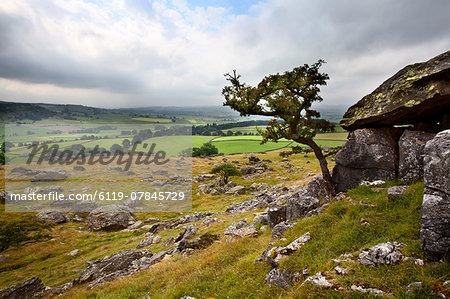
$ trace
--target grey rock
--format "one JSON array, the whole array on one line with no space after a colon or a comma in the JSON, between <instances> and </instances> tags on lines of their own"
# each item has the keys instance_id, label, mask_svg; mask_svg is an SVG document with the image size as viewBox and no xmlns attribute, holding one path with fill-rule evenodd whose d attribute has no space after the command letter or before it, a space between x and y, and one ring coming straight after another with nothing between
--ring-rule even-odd
<instances>
[{"instance_id":1,"label":"grey rock","mask_svg":"<svg viewBox=\"0 0 450 299\"><path fill-rule=\"evenodd\" d=\"M255 164L261 161L260 160L257 156L256 156L253 154L251 154L248 159L250 164Z\"/></svg>"},{"instance_id":2,"label":"grey rock","mask_svg":"<svg viewBox=\"0 0 450 299\"><path fill-rule=\"evenodd\" d=\"M22 283L19 283L4 289L0 290L0 299L13 299L38 298L42 296L47 287L44 285L39 277L34 277Z\"/></svg>"},{"instance_id":3,"label":"grey rock","mask_svg":"<svg viewBox=\"0 0 450 299\"><path fill-rule=\"evenodd\" d=\"M78 213L89 213L98 208L98 205L96 201L92 200L83 200L81 201L76 201L72 207L72 211L77 214Z\"/></svg>"},{"instance_id":4,"label":"grey rock","mask_svg":"<svg viewBox=\"0 0 450 299\"><path fill-rule=\"evenodd\" d=\"M273 285L280 289L282 289L286 290L292 287L295 282L301 277L298 273L292 274L288 271L285 269L281 270L278 268L274 268L267 274L265 280L266 284Z\"/></svg>"},{"instance_id":5,"label":"grey rock","mask_svg":"<svg viewBox=\"0 0 450 299\"><path fill-rule=\"evenodd\" d=\"M310 234L311 233L307 232L286 246L282 247L274 247L270 248L270 243L268 248L262 254L258 261L269 261L274 267L283 259L295 252L299 250L304 244L310 240Z\"/></svg>"},{"instance_id":6,"label":"grey rock","mask_svg":"<svg viewBox=\"0 0 450 299\"><path fill-rule=\"evenodd\" d=\"M435 134L419 131L405 130L399 140L399 163L398 176L399 180L407 182L410 181L418 181L423 180L423 167L424 151L426 143L433 138Z\"/></svg>"},{"instance_id":7,"label":"grey rock","mask_svg":"<svg viewBox=\"0 0 450 299\"><path fill-rule=\"evenodd\" d=\"M256 172L256 168L252 166L247 166L249 167L242 167L240 170L243 176L244 175L250 175Z\"/></svg>"},{"instance_id":8,"label":"grey rock","mask_svg":"<svg viewBox=\"0 0 450 299\"><path fill-rule=\"evenodd\" d=\"M422 289L423 285L423 283L421 282L412 282L414 283L410 283L406 288L406 294L410 294L419 290Z\"/></svg>"},{"instance_id":9,"label":"grey rock","mask_svg":"<svg viewBox=\"0 0 450 299\"><path fill-rule=\"evenodd\" d=\"M36 217L40 222L51 222L59 224L68 222L70 220L66 215L65 213L59 210L52 209L48 209L43 211L42 211L37 214Z\"/></svg>"},{"instance_id":10,"label":"grey rock","mask_svg":"<svg viewBox=\"0 0 450 299\"><path fill-rule=\"evenodd\" d=\"M399 249L405 245L400 243L394 242L387 242L385 243L381 243L374 246L370 248L365 250L359 254L358 260L361 264L374 267L380 264L394 265L402 260L403 256Z\"/></svg>"},{"instance_id":11,"label":"grey rock","mask_svg":"<svg viewBox=\"0 0 450 299\"><path fill-rule=\"evenodd\" d=\"M343 145L342 149L336 156L336 164L331 175L336 188L336 192L344 192L359 185L363 181L386 180L393 180L396 176L398 161L398 145L397 141L401 134L401 130L393 128L373 128L369 129L360 129L350 132L348 136L348 141Z\"/></svg>"},{"instance_id":12,"label":"grey rock","mask_svg":"<svg viewBox=\"0 0 450 299\"><path fill-rule=\"evenodd\" d=\"M289 198L287 202L286 211L286 221L292 221L297 220L305 216L308 212L318 208L319 204L319 199L310 196L306 196L302 193L298 193Z\"/></svg>"},{"instance_id":13,"label":"grey rock","mask_svg":"<svg viewBox=\"0 0 450 299\"><path fill-rule=\"evenodd\" d=\"M16 176L32 176L37 175L40 171L33 170L25 167L16 167L11 170L10 174Z\"/></svg>"},{"instance_id":14,"label":"grey rock","mask_svg":"<svg viewBox=\"0 0 450 299\"><path fill-rule=\"evenodd\" d=\"M257 237L258 233L255 227L252 225L245 226L246 222L245 221L241 221L237 223L234 223L225 230L224 234L230 236L232 240L233 239L251 237Z\"/></svg>"},{"instance_id":15,"label":"grey rock","mask_svg":"<svg viewBox=\"0 0 450 299\"><path fill-rule=\"evenodd\" d=\"M175 241L176 242L183 241L181 240L186 240L195 236L198 230L198 229L194 227L191 225L189 225L185 230L185 231L181 233Z\"/></svg>"},{"instance_id":16,"label":"grey rock","mask_svg":"<svg viewBox=\"0 0 450 299\"><path fill-rule=\"evenodd\" d=\"M106 282L114 280L118 278L130 275L138 272L151 266L154 262L152 259L153 254L147 250L123 250L113 255L105 257L89 263L87 268L82 272L80 276L73 281L74 285L89 283L89 288L94 288Z\"/></svg>"},{"instance_id":17,"label":"grey rock","mask_svg":"<svg viewBox=\"0 0 450 299\"><path fill-rule=\"evenodd\" d=\"M314 275L307 278L301 285L302 286L305 284L312 284L318 287L327 288L329 288L333 286L322 274L323 273L319 272Z\"/></svg>"},{"instance_id":18,"label":"grey rock","mask_svg":"<svg viewBox=\"0 0 450 299\"><path fill-rule=\"evenodd\" d=\"M131 209L123 205L117 205L112 205L101 206L90 212L87 218L87 226L89 230L94 231L102 230L109 231L119 230L125 228L129 226L130 222L135 222L136 218Z\"/></svg>"},{"instance_id":19,"label":"grey rock","mask_svg":"<svg viewBox=\"0 0 450 299\"><path fill-rule=\"evenodd\" d=\"M332 193L329 189L326 182L323 178L322 175L317 175L319 176L314 176L311 180L307 185L306 189L305 196L316 198L322 203L328 202L330 201L332 197Z\"/></svg>"},{"instance_id":20,"label":"grey rock","mask_svg":"<svg viewBox=\"0 0 450 299\"><path fill-rule=\"evenodd\" d=\"M285 232L293 226L291 225L286 222L281 222L279 223L273 227L272 232L272 239L277 239L282 238Z\"/></svg>"},{"instance_id":21,"label":"grey rock","mask_svg":"<svg viewBox=\"0 0 450 299\"><path fill-rule=\"evenodd\" d=\"M159 222L160 220L160 218L152 217L147 219L143 222L146 223L150 223Z\"/></svg>"},{"instance_id":22,"label":"grey rock","mask_svg":"<svg viewBox=\"0 0 450 299\"><path fill-rule=\"evenodd\" d=\"M345 275L349 273L350 272L346 269L340 266L336 266L334 269L337 274L340 275Z\"/></svg>"},{"instance_id":23,"label":"grey rock","mask_svg":"<svg viewBox=\"0 0 450 299\"><path fill-rule=\"evenodd\" d=\"M86 170L85 167L84 167L80 165L75 165L74 167L73 165L73 170L78 171L84 171Z\"/></svg>"},{"instance_id":24,"label":"grey rock","mask_svg":"<svg viewBox=\"0 0 450 299\"><path fill-rule=\"evenodd\" d=\"M252 190L256 191L260 191L269 190L270 188L270 186L266 183L253 183L249 188Z\"/></svg>"},{"instance_id":25,"label":"grey rock","mask_svg":"<svg viewBox=\"0 0 450 299\"><path fill-rule=\"evenodd\" d=\"M404 196L405 193L408 188L408 186L394 186L388 188L388 195L387 200L392 202Z\"/></svg>"},{"instance_id":26,"label":"grey rock","mask_svg":"<svg viewBox=\"0 0 450 299\"><path fill-rule=\"evenodd\" d=\"M56 168L52 168L52 169L45 170L35 175L32 179L32 181L55 181L64 180L68 178L68 175L66 171L61 169Z\"/></svg>"},{"instance_id":27,"label":"grey rock","mask_svg":"<svg viewBox=\"0 0 450 299\"><path fill-rule=\"evenodd\" d=\"M269 209L267 213L268 217L268 223L270 228L276 227L275 226L279 223L285 221L286 221L286 206L277 206L279 207L275 207L269 208Z\"/></svg>"},{"instance_id":28,"label":"grey rock","mask_svg":"<svg viewBox=\"0 0 450 299\"><path fill-rule=\"evenodd\" d=\"M378 289L374 288L364 288L360 286L352 285L351 288L351 290L356 291L363 293L368 293L373 294L377 296L385 296L386 294L382 291Z\"/></svg>"},{"instance_id":29,"label":"grey rock","mask_svg":"<svg viewBox=\"0 0 450 299\"><path fill-rule=\"evenodd\" d=\"M153 243L156 244L160 243L164 240L159 236L155 236L153 239Z\"/></svg>"},{"instance_id":30,"label":"grey rock","mask_svg":"<svg viewBox=\"0 0 450 299\"><path fill-rule=\"evenodd\" d=\"M226 190L226 194L231 195L241 195L245 194L246 190L247 189L243 186L237 186L232 188L227 191Z\"/></svg>"},{"instance_id":31,"label":"grey rock","mask_svg":"<svg viewBox=\"0 0 450 299\"><path fill-rule=\"evenodd\" d=\"M420 236L422 249L428 253L430 259L436 260L444 256L450 257L449 247L450 249L450 202L449 198L450 194L450 129L439 133L430 141L425 145L424 170L424 179L425 183L424 196L422 205L421 224Z\"/></svg>"},{"instance_id":32,"label":"grey rock","mask_svg":"<svg viewBox=\"0 0 450 299\"><path fill-rule=\"evenodd\" d=\"M72 257L77 255L80 251L79 249L75 249L75 250L70 251L72 252L67 253L68 256L72 256Z\"/></svg>"},{"instance_id":33,"label":"grey rock","mask_svg":"<svg viewBox=\"0 0 450 299\"><path fill-rule=\"evenodd\" d=\"M149 238L142 240L140 242L136 247L136 249L139 249L150 246L153 242L153 237L149 237Z\"/></svg>"},{"instance_id":34,"label":"grey rock","mask_svg":"<svg viewBox=\"0 0 450 299\"><path fill-rule=\"evenodd\" d=\"M163 242L163 246L169 246L175 243L176 238L174 237L170 237Z\"/></svg>"}]
</instances>

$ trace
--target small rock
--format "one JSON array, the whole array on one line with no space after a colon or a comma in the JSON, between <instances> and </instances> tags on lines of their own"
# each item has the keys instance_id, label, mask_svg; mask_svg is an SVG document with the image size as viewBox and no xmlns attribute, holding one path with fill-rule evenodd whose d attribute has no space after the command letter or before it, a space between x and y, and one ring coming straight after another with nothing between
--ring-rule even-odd
<instances>
[{"instance_id":1,"label":"small rock","mask_svg":"<svg viewBox=\"0 0 450 299\"><path fill-rule=\"evenodd\" d=\"M38 213L36 217L40 222L51 222L59 224L68 222L69 220L65 213L59 210L52 209L48 209Z\"/></svg>"},{"instance_id":2,"label":"small rock","mask_svg":"<svg viewBox=\"0 0 450 299\"><path fill-rule=\"evenodd\" d=\"M341 275L345 275L349 273L350 272L346 269L340 266L336 266L334 269L337 274Z\"/></svg>"},{"instance_id":3,"label":"small rock","mask_svg":"<svg viewBox=\"0 0 450 299\"><path fill-rule=\"evenodd\" d=\"M175 243L176 238L174 237L170 237L163 242L163 246L169 246Z\"/></svg>"},{"instance_id":4,"label":"small rock","mask_svg":"<svg viewBox=\"0 0 450 299\"><path fill-rule=\"evenodd\" d=\"M364 288L360 286L352 285L351 288L353 291L357 291L363 293L370 293L379 296L384 296L385 294L384 292L378 289L374 288Z\"/></svg>"},{"instance_id":5,"label":"small rock","mask_svg":"<svg viewBox=\"0 0 450 299\"><path fill-rule=\"evenodd\" d=\"M68 256L75 256L81 251L79 249L75 249L75 250L70 251L72 252L67 253Z\"/></svg>"},{"instance_id":6,"label":"small rock","mask_svg":"<svg viewBox=\"0 0 450 299\"><path fill-rule=\"evenodd\" d=\"M404 196L405 193L408 187L409 186L394 186L388 188L388 201L392 202Z\"/></svg>"},{"instance_id":7,"label":"small rock","mask_svg":"<svg viewBox=\"0 0 450 299\"><path fill-rule=\"evenodd\" d=\"M385 264L392 265L397 263L402 260L403 256L399 249L405 245L395 242L391 243L390 241L386 243L381 243L374 246L369 249L364 250L359 256L358 259L361 264L371 266L376 266L380 264Z\"/></svg>"},{"instance_id":8,"label":"small rock","mask_svg":"<svg viewBox=\"0 0 450 299\"><path fill-rule=\"evenodd\" d=\"M406 294L409 294L417 291L421 289L422 289L423 285L423 283L421 282L412 282L414 283L410 283L406 288Z\"/></svg>"},{"instance_id":9,"label":"small rock","mask_svg":"<svg viewBox=\"0 0 450 299\"><path fill-rule=\"evenodd\" d=\"M370 226L370 224L366 219L362 218L361 217L360 222L361 226Z\"/></svg>"},{"instance_id":10,"label":"small rock","mask_svg":"<svg viewBox=\"0 0 450 299\"><path fill-rule=\"evenodd\" d=\"M266 284L273 285L279 288L280 289L284 289L286 290L290 288L298 279L297 279L300 275L293 274L289 273L286 269L281 270L278 268L274 268L267 274L265 280Z\"/></svg>"},{"instance_id":11,"label":"small rock","mask_svg":"<svg viewBox=\"0 0 450 299\"><path fill-rule=\"evenodd\" d=\"M142 221L136 221L136 222L132 224L132 225L127 228L131 230L137 229L142 226Z\"/></svg>"},{"instance_id":12,"label":"small rock","mask_svg":"<svg viewBox=\"0 0 450 299\"><path fill-rule=\"evenodd\" d=\"M73 170L78 171L85 171L86 170L83 166L79 165L75 165L74 167L73 165Z\"/></svg>"},{"instance_id":13,"label":"small rock","mask_svg":"<svg viewBox=\"0 0 450 299\"><path fill-rule=\"evenodd\" d=\"M302 286L305 284L313 284L316 286L320 287L329 288L333 286L322 274L323 273L319 272L314 275L307 278L301 285Z\"/></svg>"},{"instance_id":14,"label":"small rock","mask_svg":"<svg viewBox=\"0 0 450 299\"><path fill-rule=\"evenodd\" d=\"M153 239L153 243L156 244L160 243L164 240L159 236L155 236Z\"/></svg>"},{"instance_id":15,"label":"small rock","mask_svg":"<svg viewBox=\"0 0 450 299\"><path fill-rule=\"evenodd\" d=\"M136 247L136 249L140 249L151 245L153 242L153 237L150 237L141 241L140 242Z\"/></svg>"},{"instance_id":16,"label":"small rock","mask_svg":"<svg viewBox=\"0 0 450 299\"><path fill-rule=\"evenodd\" d=\"M362 186L380 186L385 184L386 182L382 180L377 180L373 181L363 181L359 184Z\"/></svg>"},{"instance_id":17,"label":"small rock","mask_svg":"<svg viewBox=\"0 0 450 299\"><path fill-rule=\"evenodd\" d=\"M159 222L160 220L160 218L152 217L147 219L143 222L146 223L152 223Z\"/></svg>"}]
</instances>

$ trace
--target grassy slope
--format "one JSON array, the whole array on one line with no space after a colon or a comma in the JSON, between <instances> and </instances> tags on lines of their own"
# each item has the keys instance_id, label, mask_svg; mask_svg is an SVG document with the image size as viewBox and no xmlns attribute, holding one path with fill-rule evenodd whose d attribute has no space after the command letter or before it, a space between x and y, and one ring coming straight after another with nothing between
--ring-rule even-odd
<instances>
[{"instance_id":1,"label":"grassy slope","mask_svg":"<svg viewBox=\"0 0 450 299\"><path fill-rule=\"evenodd\" d=\"M405 198L395 203L387 203L387 190L375 192L365 186L349 191L350 199L332 203L322 215L301 220L286 235L286 240L276 242L281 245L285 245L307 231L311 232L311 239L301 250L282 262L281 267L297 272L307 267L312 275L321 270L337 285L347 288L352 284L379 288L397 297L404 297L405 287L413 281L424 281L427 292L440 291L449 294L449 289L444 289L442 282L449 279L450 268L448 262L420 267L410 263L404 263L394 266L366 267L356 264L346 264L354 273L347 276L337 277L331 273L334 266L329 260L343 253L351 253L381 242L396 241L405 243L404 254L418 258L424 258L419 239L420 217L423 183L411 185ZM249 297L267 298L368 297L358 293L316 289L312 287L300 287L300 282L287 292L265 285L264 278L270 268L264 264L254 263L270 241L270 232L261 232L259 237L227 243L224 239L208 248L189 257L178 256L163 262L140 274L109 283L94 290L87 290L83 287L78 287L64 294L63 298L142 298L147 295L156 298L178 298L184 295L190 295L199 298L213 297L220 298L240 298ZM75 231L84 224L69 223L66 230L60 230L61 225L54 227L51 235L59 237L52 241L44 241L9 249L1 254L10 254L10 259L0 265L0 288L25 280L33 276L40 276L46 285L55 286L67 282L80 274L73 271L85 269L87 262L124 249L134 248L142 238L139 233L93 233ZM292 163L300 169L295 173L287 173L281 167L275 166L276 172L261 177L255 181L275 184L281 181L275 177L280 175L296 179L307 173L318 169L318 163L311 157L306 158L296 154ZM196 211L222 211L231 203L251 198L250 193L240 197L226 196L194 195L192 208ZM253 217L253 212L232 216L218 216L224 223L216 223L207 228L200 225L200 234L206 232L217 233L223 237L223 230L233 222L246 218L251 221ZM194 159L194 173L207 172L211 167L207 159ZM162 232L161 237L176 236L182 229ZM19 215L0 213L0 220L12 220ZM64 255L75 248L81 249L81 253L74 258ZM238 183L248 186L254 181L241 178L232 178ZM275 153L270 153L260 156L275 161L281 160ZM149 246L153 253L164 249L160 243ZM143 220L156 214L140 213L137 218ZM360 218L366 219L372 226L366 227L360 225ZM179 216L175 214L157 214L156 216L164 218ZM234 155L233 160L245 161L245 155ZM360 202L374 204L375 207L360 206ZM211 160L217 164L223 157L218 157ZM304 179L299 182L304 183L309 179Z\"/></svg>"}]
</instances>

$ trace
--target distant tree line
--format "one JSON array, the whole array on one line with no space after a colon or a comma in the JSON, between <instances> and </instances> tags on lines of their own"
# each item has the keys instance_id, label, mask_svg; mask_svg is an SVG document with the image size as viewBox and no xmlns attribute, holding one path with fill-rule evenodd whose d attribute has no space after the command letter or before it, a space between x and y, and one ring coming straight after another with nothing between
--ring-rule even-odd
<instances>
[{"instance_id":1,"label":"distant tree line","mask_svg":"<svg viewBox=\"0 0 450 299\"><path fill-rule=\"evenodd\" d=\"M231 131L229 129L238 127L261 126L267 126L268 122L267 120L260 120L256 121L252 120L253 121L247 121L230 123L220 124L213 123L211 124L195 126L194 124L192 127L192 135L211 136L230 136L237 135L235 136L244 135L253 135L256 133L248 133L239 131L235 132ZM224 132L224 130L228 130L229 131Z\"/></svg>"}]
</instances>

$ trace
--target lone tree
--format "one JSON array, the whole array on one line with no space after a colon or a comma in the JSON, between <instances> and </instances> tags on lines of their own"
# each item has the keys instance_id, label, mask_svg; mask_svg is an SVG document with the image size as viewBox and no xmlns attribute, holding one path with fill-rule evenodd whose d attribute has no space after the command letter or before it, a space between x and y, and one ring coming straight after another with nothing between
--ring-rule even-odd
<instances>
[{"instance_id":1,"label":"lone tree","mask_svg":"<svg viewBox=\"0 0 450 299\"><path fill-rule=\"evenodd\" d=\"M317 132L334 132L334 125L327 121L319 119L320 112L310 109L313 102L320 102L324 100L319 95L321 85L325 85L329 77L326 73L320 73L319 69L324 62L320 60L311 66L306 64L284 73L266 76L255 88L240 81L241 76L234 70L232 74L228 73L224 75L231 85L223 87L222 94L225 99L224 106L228 106L239 112L241 116L257 115L274 117L284 120L280 122L276 119L271 120L264 131L258 130L262 138L262 144L270 140L276 142L280 139L285 138L309 146L314 152L319 161L322 173L330 191L334 194L334 188L324 155L320 147L315 143L313 139Z\"/></svg>"}]
</instances>

